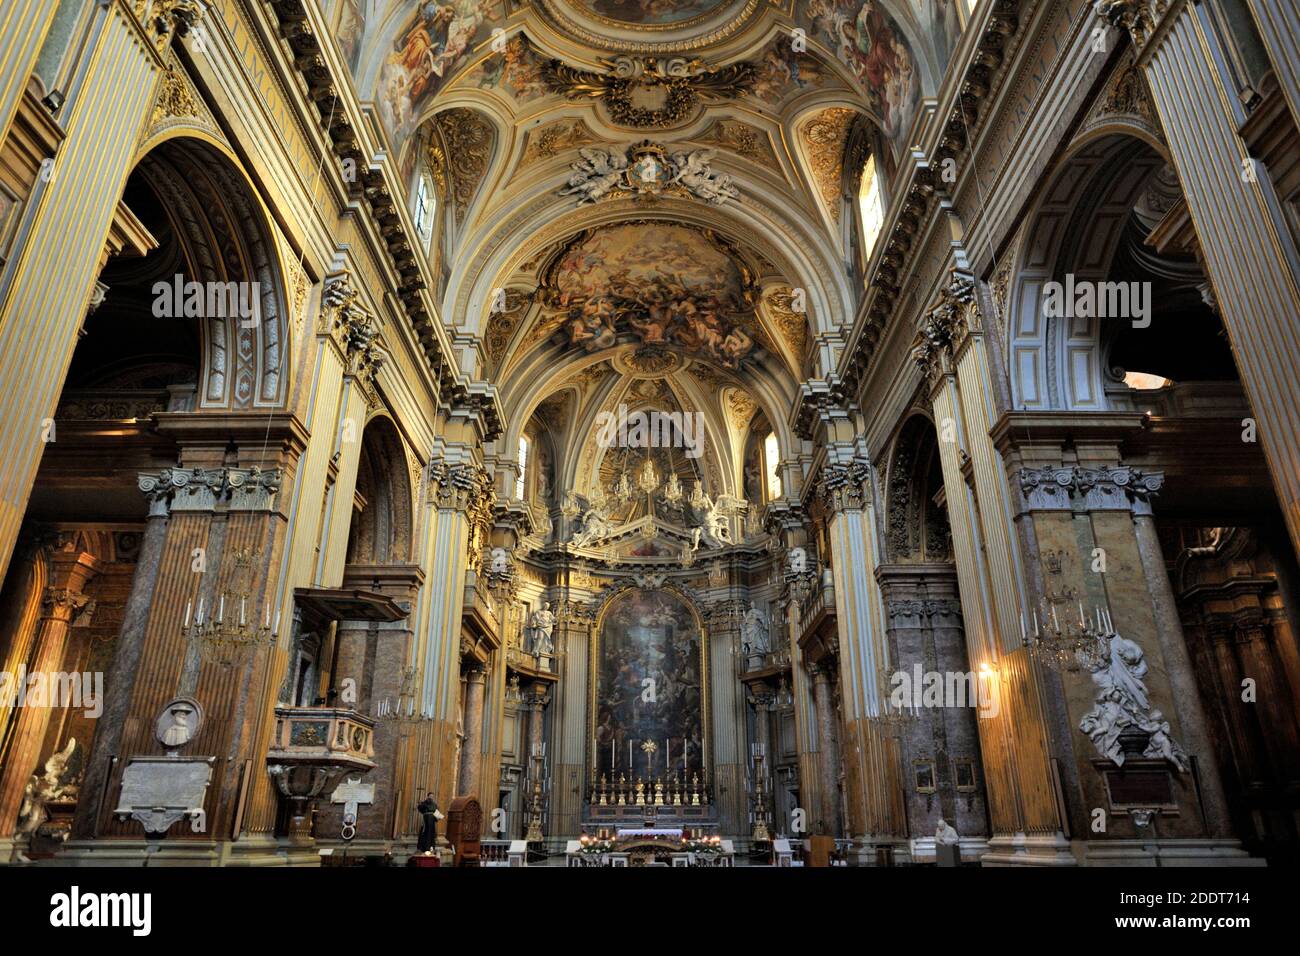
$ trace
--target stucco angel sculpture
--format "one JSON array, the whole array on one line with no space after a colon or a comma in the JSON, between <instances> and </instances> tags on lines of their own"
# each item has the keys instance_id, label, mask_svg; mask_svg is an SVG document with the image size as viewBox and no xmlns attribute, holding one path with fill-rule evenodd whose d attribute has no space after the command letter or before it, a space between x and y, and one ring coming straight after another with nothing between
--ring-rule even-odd
<instances>
[{"instance_id":1,"label":"stucco angel sculpture","mask_svg":"<svg viewBox=\"0 0 1300 956\"><path fill-rule=\"evenodd\" d=\"M566 187L560 191L562 195L579 194L579 202L595 202L602 198L619 184L628 166L628 160L624 152L587 148L583 148L578 151L582 158L580 162L571 164L573 172L567 181Z\"/></svg>"}]
</instances>

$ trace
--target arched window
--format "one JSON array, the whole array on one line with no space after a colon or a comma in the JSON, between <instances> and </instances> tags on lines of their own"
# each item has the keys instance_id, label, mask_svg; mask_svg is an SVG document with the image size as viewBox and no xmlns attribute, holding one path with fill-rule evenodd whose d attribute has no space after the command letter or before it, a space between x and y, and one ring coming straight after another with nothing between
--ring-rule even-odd
<instances>
[{"instance_id":1,"label":"arched window","mask_svg":"<svg viewBox=\"0 0 1300 956\"><path fill-rule=\"evenodd\" d=\"M432 239L436 208L436 194L431 185L428 174L421 174L418 181L413 217L415 226L421 242L427 252Z\"/></svg>"},{"instance_id":2,"label":"arched window","mask_svg":"<svg viewBox=\"0 0 1300 956\"><path fill-rule=\"evenodd\" d=\"M767 495L769 500L773 500L782 496L782 485L779 470L779 445L774 432L770 432L766 437L763 444L765 472L767 483Z\"/></svg>"},{"instance_id":3,"label":"arched window","mask_svg":"<svg viewBox=\"0 0 1300 956\"><path fill-rule=\"evenodd\" d=\"M862 172L859 191L859 207L863 238L863 252L864 260L869 261L883 225L884 208L880 182L877 171L874 153L868 156Z\"/></svg>"},{"instance_id":4,"label":"arched window","mask_svg":"<svg viewBox=\"0 0 1300 956\"><path fill-rule=\"evenodd\" d=\"M519 470L516 486L516 497L522 500L525 496L527 469L530 446L530 440L525 436L520 436L518 448Z\"/></svg>"}]
</instances>

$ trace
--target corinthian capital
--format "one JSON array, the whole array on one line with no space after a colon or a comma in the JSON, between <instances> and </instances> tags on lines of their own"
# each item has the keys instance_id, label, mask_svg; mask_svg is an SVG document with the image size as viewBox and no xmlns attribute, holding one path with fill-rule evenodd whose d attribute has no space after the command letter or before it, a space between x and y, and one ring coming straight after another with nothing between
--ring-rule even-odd
<instances>
[{"instance_id":1,"label":"corinthian capital","mask_svg":"<svg viewBox=\"0 0 1300 956\"><path fill-rule=\"evenodd\" d=\"M1095 0L1094 9L1097 16L1129 32L1136 47L1140 49L1154 32L1167 11L1170 0Z\"/></svg>"},{"instance_id":2,"label":"corinthian capital","mask_svg":"<svg viewBox=\"0 0 1300 956\"><path fill-rule=\"evenodd\" d=\"M349 272L345 270L327 276L323 284L321 325L319 331L332 339L342 353L348 373L362 379L367 386L389 357L379 340L379 323L362 301Z\"/></svg>"},{"instance_id":3,"label":"corinthian capital","mask_svg":"<svg viewBox=\"0 0 1300 956\"><path fill-rule=\"evenodd\" d=\"M928 379L935 379L956 355L967 338L976 319L975 281L973 275L958 269L952 269L949 274L947 283L940 291L935 303L922 318L912 349L913 360Z\"/></svg>"},{"instance_id":4,"label":"corinthian capital","mask_svg":"<svg viewBox=\"0 0 1300 956\"><path fill-rule=\"evenodd\" d=\"M818 489L823 501L831 511L860 510L870 504L871 498L870 487L868 483L870 472L869 465L864 459L855 459L849 462L829 463L823 468Z\"/></svg>"}]
</instances>

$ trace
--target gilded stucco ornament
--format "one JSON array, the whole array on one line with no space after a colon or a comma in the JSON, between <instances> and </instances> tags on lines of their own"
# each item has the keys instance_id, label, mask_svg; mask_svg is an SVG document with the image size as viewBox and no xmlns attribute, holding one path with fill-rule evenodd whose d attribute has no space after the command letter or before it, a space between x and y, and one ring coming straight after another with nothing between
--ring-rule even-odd
<instances>
[{"instance_id":1,"label":"gilded stucco ornament","mask_svg":"<svg viewBox=\"0 0 1300 956\"><path fill-rule=\"evenodd\" d=\"M549 61L544 71L545 80L552 91L573 99L589 99L601 102L616 124L637 129L676 127L686 122L703 102L731 99L747 91L752 85L756 72L753 63L742 62L715 69L707 67L700 60L680 58L662 59L621 56L602 64L604 73L578 69L558 60Z\"/></svg>"}]
</instances>

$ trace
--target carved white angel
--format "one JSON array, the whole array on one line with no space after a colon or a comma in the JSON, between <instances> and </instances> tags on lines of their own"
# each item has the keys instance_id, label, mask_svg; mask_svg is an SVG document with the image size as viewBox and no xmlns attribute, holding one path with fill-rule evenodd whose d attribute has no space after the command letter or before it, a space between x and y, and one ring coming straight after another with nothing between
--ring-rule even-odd
<instances>
[{"instance_id":1,"label":"carved white angel","mask_svg":"<svg viewBox=\"0 0 1300 956\"><path fill-rule=\"evenodd\" d=\"M19 812L16 831L20 836L31 836L48 818L45 804L59 799L76 797L79 790L82 767L81 755L76 739L72 737L63 750L53 753L43 766L43 773L34 773L26 786Z\"/></svg>"},{"instance_id":2,"label":"carved white angel","mask_svg":"<svg viewBox=\"0 0 1300 956\"><path fill-rule=\"evenodd\" d=\"M609 518L609 507L604 501L593 501L584 514L583 527L573 535L570 543L575 547L584 547L596 543L609 537L613 532L613 525Z\"/></svg>"},{"instance_id":3,"label":"carved white angel","mask_svg":"<svg viewBox=\"0 0 1300 956\"><path fill-rule=\"evenodd\" d=\"M680 183L701 199L719 205L740 195L730 175L712 170L709 165L717 151L712 149L700 149L689 152L677 152L670 157L675 171L669 183Z\"/></svg>"},{"instance_id":4,"label":"carved white angel","mask_svg":"<svg viewBox=\"0 0 1300 956\"><path fill-rule=\"evenodd\" d=\"M567 181L566 187L560 191L560 195L579 194L579 202L596 202L617 186L628 166L628 160L625 153L591 148L580 148L579 153L582 158L580 162L571 164L572 173Z\"/></svg>"},{"instance_id":5,"label":"carved white angel","mask_svg":"<svg viewBox=\"0 0 1300 956\"><path fill-rule=\"evenodd\" d=\"M693 496L692 503L701 517L701 524L691 529L692 551L697 551L702 544L709 548L720 548L733 543L727 519L731 516L742 511L748 505L745 500L729 495L720 495L715 503L706 493L701 493L697 504Z\"/></svg>"},{"instance_id":6,"label":"carved white angel","mask_svg":"<svg viewBox=\"0 0 1300 956\"><path fill-rule=\"evenodd\" d=\"M1188 766L1186 754L1172 738L1170 725L1159 710L1151 710L1148 691L1144 679L1149 669L1140 645L1114 633L1109 639L1109 655L1092 670L1091 678L1097 689L1093 706L1082 718L1079 727L1091 740L1099 754L1122 766L1126 755L1119 738L1126 731L1134 729L1149 736L1142 756L1167 759L1184 772Z\"/></svg>"}]
</instances>

